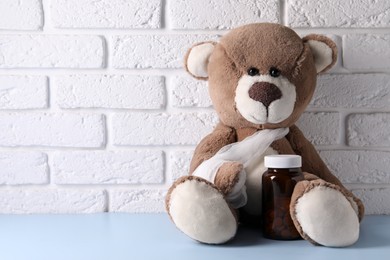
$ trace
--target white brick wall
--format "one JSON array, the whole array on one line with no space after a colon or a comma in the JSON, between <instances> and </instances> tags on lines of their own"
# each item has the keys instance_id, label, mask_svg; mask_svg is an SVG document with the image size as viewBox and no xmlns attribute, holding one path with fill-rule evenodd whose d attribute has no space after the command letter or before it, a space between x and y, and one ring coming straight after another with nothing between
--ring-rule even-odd
<instances>
[{"instance_id":1,"label":"white brick wall","mask_svg":"<svg viewBox=\"0 0 390 260\"><path fill-rule=\"evenodd\" d=\"M348 1L331 0L325 1L297 0L288 0L288 15L289 25L295 27L344 27L348 28L385 27L389 27L390 17L390 1L374 1L370 0Z\"/></svg>"},{"instance_id":2,"label":"white brick wall","mask_svg":"<svg viewBox=\"0 0 390 260\"><path fill-rule=\"evenodd\" d=\"M47 187L37 188L18 188L16 187L11 189L4 189L0 190L0 204L1 212L6 214L37 213L93 213L105 211L107 207L107 193L104 191L89 189L46 188Z\"/></svg>"},{"instance_id":3,"label":"white brick wall","mask_svg":"<svg viewBox=\"0 0 390 260\"><path fill-rule=\"evenodd\" d=\"M126 184L153 183L160 184L164 181L163 155L161 151L93 151L65 151L63 152L57 152L53 155L52 172L53 182L57 184Z\"/></svg>"},{"instance_id":4,"label":"white brick wall","mask_svg":"<svg viewBox=\"0 0 390 260\"><path fill-rule=\"evenodd\" d=\"M164 202L166 191L159 189L127 189L129 190L121 189L111 190L109 200L110 202L109 211L114 212L126 212L137 213L148 212L146 213L155 212L164 212Z\"/></svg>"},{"instance_id":5,"label":"white brick wall","mask_svg":"<svg viewBox=\"0 0 390 260\"><path fill-rule=\"evenodd\" d=\"M208 95L207 83L193 80L183 71L183 55L192 44L199 41L216 40L229 29L247 23L264 21L281 23L296 28L299 34L319 33L328 35L337 42L340 55L337 66L328 73L319 77L317 89L308 110L297 123L317 147L332 171L366 203L367 214L390 214L390 138L390 5L388 1L341 1L277 0L224 1L220 0L99 0L32 0L26 1L0 0L0 213L86 213L110 211L117 212L164 212L164 197L168 188L174 180L187 173L193 150L200 139L211 131L217 120Z\"/></svg>"},{"instance_id":6,"label":"white brick wall","mask_svg":"<svg viewBox=\"0 0 390 260\"><path fill-rule=\"evenodd\" d=\"M0 76L0 109L29 109L48 108L48 82L47 77L41 76Z\"/></svg>"},{"instance_id":7,"label":"white brick wall","mask_svg":"<svg viewBox=\"0 0 390 260\"><path fill-rule=\"evenodd\" d=\"M98 148L102 147L105 143L104 117L98 114L85 114L63 113L18 113L0 113L0 146L6 147L29 146L35 146L40 147L44 146L53 147L81 147L90 148L88 147Z\"/></svg>"},{"instance_id":8,"label":"white brick wall","mask_svg":"<svg viewBox=\"0 0 390 260\"><path fill-rule=\"evenodd\" d=\"M40 0L19 1L11 0L2 0L0 3L0 8L1 12L0 19L0 29L11 30L40 30L43 26L43 10L42 5Z\"/></svg>"},{"instance_id":9,"label":"white brick wall","mask_svg":"<svg viewBox=\"0 0 390 260\"><path fill-rule=\"evenodd\" d=\"M184 56L189 47L194 43L203 41L214 40L218 37L211 35L172 35L154 35L152 30L149 35L115 36L111 39L113 43L110 51L112 54L112 66L117 69L133 68L137 69L158 68L158 69L165 68L173 69L174 68L182 68Z\"/></svg>"},{"instance_id":10,"label":"white brick wall","mask_svg":"<svg viewBox=\"0 0 390 260\"><path fill-rule=\"evenodd\" d=\"M178 150L171 153L170 156L170 163L169 167L170 170L167 177L167 182L172 183L177 179L182 176L188 174L190 166L192 155L194 151L192 148L191 150L187 151Z\"/></svg>"},{"instance_id":11,"label":"white brick wall","mask_svg":"<svg viewBox=\"0 0 390 260\"><path fill-rule=\"evenodd\" d=\"M138 109L161 109L165 104L165 90L163 77L152 76L148 77L124 75L68 75L55 77L52 82L53 88L57 88L57 103L59 107L64 108L115 108Z\"/></svg>"},{"instance_id":12,"label":"white brick wall","mask_svg":"<svg viewBox=\"0 0 390 260\"><path fill-rule=\"evenodd\" d=\"M343 56L344 64L347 69L354 70L390 70L390 34L349 34L343 36L344 49Z\"/></svg>"},{"instance_id":13,"label":"white brick wall","mask_svg":"<svg viewBox=\"0 0 390 260\"><path fill-rule=\"evenodd\" d=\"M390 183L390 176L388 173L389 163L388 159L390 155L390 152L386 151L374 151L368 150L364 151L360 150L352 152L348 150L328 150L326 151L320 151L321 156L334 173L339 177L342 182L347 183L360 183L373 184Z\"/></svg>"},{"instance_id":14,"label":"white brick wall","mask_svg":"<svg viewBox=\"0 0 390 260\"><path fill-rule=\"evenodd\" d=\"M339 143L340 120L339 114L335 112L305 112L301 117L297 123L297 125L305 134L306 138L316 145L330 145Z\"/></svg>"},{"instance_id":15,"label":"white brick wall","mask_svg":"<svg viewBox=\"0 0 390 260\"><path fill-rule=\"evenodd\" d=\"M104 40L98 36L88 36L80 35L76 36L66 35L0 35L0 44L1 48L0 63L0 68L99 68L103 66L104 58Z\"/></svg>"},{"instance_id":16,"label":"white brick wall","mask_svg":"<svg viewBox=\"0 0 390 260\"><path fill-rule=\"evenodd\" d=\"M181 107L211 107L212 105L210 97L209 97L207 85L206 81L196 81L189 75L184 77L181 76L177 76L173 78L171 83L172 89L170 94L172 99L172 106L180 108Z\"/></svg>"},{"instance_id":17,"label":"white brick wall","mask_svg":"<svg viewBox=\"0 0 390 260\"><path fill-rule=\"evenodd\" d=\"M164 113L136 113L114 114L112 120L113 144L118 146L133 145L196 145L201 139L203 137L209 133L218 122L217 116L213 113L174 113L170 114Z\"/></svg>"},{"instance_id":18,"label":"white brick wall","mask_svg":"<svg viewBox=\"0 0 390 260\"><path fill-rule=\"evenodd\" d=\"M390 108L390 75L386 74L326 74L319 77L317 84L316 92L311 103L311 107L316 108L346 108L351 109L362 108L371 109L385 109Z\"/></svg>"},{"instance_id":19,"label":"white brick wall","mask_svg":"<svg viewBox=\"0 0 390 260\"><path fill-rule=\"evenodd\" d=\"M5 185L35 184L47 184L49 181L49 171L48 158L46 154L39 152L32 151L32 152L1 151L0 151L0 167L1 171L0 180L0 184Z\"/></svg>"},{"instance_id":20,"label":"white brick wall","mask_svg":"<svg viewBox=\"0 0 390 260\"><path fill-rule=\"evenodd\" d=\"M255 0L239 1L213 0L215 1L205 0L174 0L176 1L169 1L168 16L169 21L172 26L172 29L179 29L183 30L194 29L220 29L233 28L244 24L258 22L279 22L280 12L278 0L259 1Z\"/></svg>"},{"instance_id":21,"label":"white brick wall","mask_svg":"<svg viewBox=\"0 0 390 260\"><path fill-rule=\"evenodd\" d=\"M366 114L360 113L362 114L353 114L348 117L347 124L347 136L348 144L352 146L363 147L368 147L372 146L377 147L385 147L390 146L390 128L381 126L386 125L390 122L390 114L386 113L378 113Z\"/></svg>"},{"instance_id":22,"label":"white brick wall","mask_svg":"<svg viewBox=\"0 0 390 260\"><path fill-rule=\"evenodd\" d=\"M104 0L100 1L92 0L52 0L50 7L51 15L51 20L55 28L130 28L159 28L161 21L161 8L160 4L161 0L150 0L146 1L132 0Z\"/></svg>"}]
</instances>

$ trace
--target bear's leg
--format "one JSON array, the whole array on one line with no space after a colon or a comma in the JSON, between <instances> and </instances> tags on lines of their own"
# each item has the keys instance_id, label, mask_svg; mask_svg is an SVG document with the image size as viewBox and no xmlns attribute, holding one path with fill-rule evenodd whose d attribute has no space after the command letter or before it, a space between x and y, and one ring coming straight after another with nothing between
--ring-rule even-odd
<instances>
[{"instance_id":1,"label":"bear's leg","mask_svg":"<svg viewBox=\"0 0 390 260\"><path fill-rule=\"evenodd\" d=\"M303 238L314 244L332 247L345 247L353 244L358 240L359 234L359 228L358 207L354 200L353 195L349 192L336 185L324 181L324 180L314 178L306 180L299 182L296 186L291 200L290 209L291 216L297 229Z\"/></svg>"},{"instance_id":2,"label":"bear's leg","mask_svg":"<svg viewBox=\"0 0 390 260\"><path fill-rule=\"evenodd\" d=\"M212 244L219 244L224 243L232 239L236 233L238 224L235 210L231 209L225 199L221 191L213 184L199 177L193 176L185 176L178 179L169 190L166 199L166 208L172 220L181 231L193 239L203 243Z\"/></svg>"}]
</instances>

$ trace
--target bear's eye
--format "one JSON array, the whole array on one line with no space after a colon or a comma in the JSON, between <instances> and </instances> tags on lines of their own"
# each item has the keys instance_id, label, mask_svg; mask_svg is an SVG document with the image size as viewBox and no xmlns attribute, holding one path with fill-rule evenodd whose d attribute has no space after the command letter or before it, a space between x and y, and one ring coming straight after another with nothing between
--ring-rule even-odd
<instances>
[{"instance_id":1,"label":"bear's eye","mask_svg":"<svg viewBox=\"0 0 390 260\"><path fill-rule=\"evenodd\" d=\"M250 67L247 72L249 76L254 76L259 75L259 70L257 69L258 68Z\"/></svg>"},{"instance_id":2,"label":"bear's eye","mask_svg":"<svg viewBox=\"0 0 390 260\"><path fill-rule=\"evenodd\" d=\"M269 73L272 77L279 77L281 73L281 71L274 67L271 67Z\"/></svg>"}]
</instances>

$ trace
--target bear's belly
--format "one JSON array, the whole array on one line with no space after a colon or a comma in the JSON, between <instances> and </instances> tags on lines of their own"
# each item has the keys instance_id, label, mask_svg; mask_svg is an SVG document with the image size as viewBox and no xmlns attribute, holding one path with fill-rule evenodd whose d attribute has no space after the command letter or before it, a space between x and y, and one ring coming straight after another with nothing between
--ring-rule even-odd
<instances>
[{"instance_id":1,"label":"bear's belly","mask_svg":"<svg viewBox=\"0 0 390 260\"><path fill-rule=\"evenodd\" d=\"M246 184L246 190L248 199L247 203L244 207L244 210L248 213L252 215L261 215L262 207L262 176L266 169L264 165L264 157L267 155L271 155L278 154L278 152L269 146L262 155L257 158L253 159L245 169L247 176L245 186Z\"/></svg>"}]
</instances>

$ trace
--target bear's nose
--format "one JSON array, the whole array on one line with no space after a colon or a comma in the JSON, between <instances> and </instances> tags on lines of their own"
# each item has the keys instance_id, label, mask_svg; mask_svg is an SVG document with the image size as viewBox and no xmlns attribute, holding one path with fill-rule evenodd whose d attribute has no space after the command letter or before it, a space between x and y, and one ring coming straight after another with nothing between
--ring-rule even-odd
<instances>
[{"instance_id":1,"label":"bear's nose","mask_svg":"<svg viewBox=\"0 0 390 260\"><path fill-rule=\"evenodd\" d=\"M275 85L267 82L258 82L254 84L253 84L249 90L248 92L250 97L251 98L262 103L268 108L271 103L276 100L281 98L282 97L282 93L279 88Z\"/></svg>"}]
</instances>

